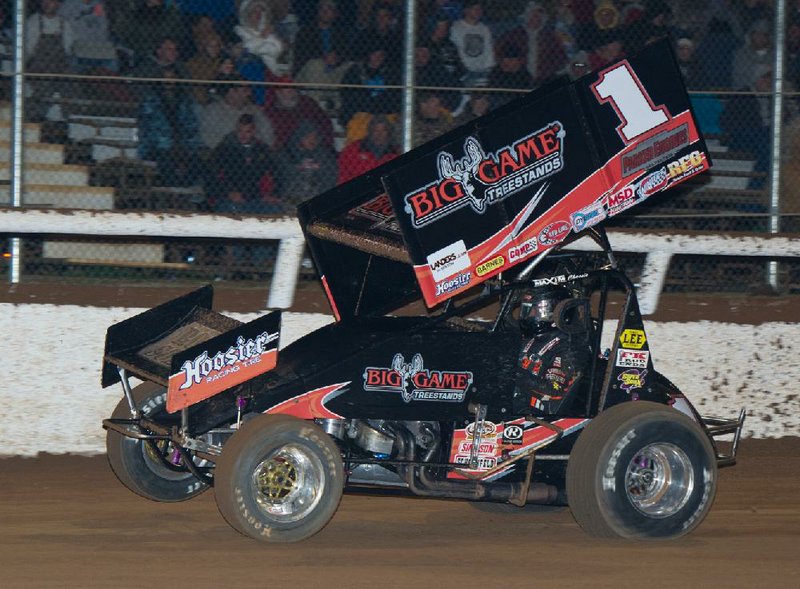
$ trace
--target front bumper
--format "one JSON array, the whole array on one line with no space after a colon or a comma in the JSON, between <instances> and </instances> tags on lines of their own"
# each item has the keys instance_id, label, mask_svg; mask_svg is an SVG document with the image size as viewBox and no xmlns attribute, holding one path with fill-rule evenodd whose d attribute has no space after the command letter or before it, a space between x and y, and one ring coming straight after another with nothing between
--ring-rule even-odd
<instances>
[{"instance_id":1,"label":"front bumper","mask_svg":"<svg viewBox=\"0 0 800 589\"><path fill-rule=\"evenodd\" d=\"M746 415L746 409L742 408L737 419L731 419L703 416L702 420L706 430L713 443L718 467L724 467L736 464L736 457L741 436L743 425ZM722 452L718 449L717 438L729 435L733 435L730 447L727 452Z\"/></svg>"}]
</instances>

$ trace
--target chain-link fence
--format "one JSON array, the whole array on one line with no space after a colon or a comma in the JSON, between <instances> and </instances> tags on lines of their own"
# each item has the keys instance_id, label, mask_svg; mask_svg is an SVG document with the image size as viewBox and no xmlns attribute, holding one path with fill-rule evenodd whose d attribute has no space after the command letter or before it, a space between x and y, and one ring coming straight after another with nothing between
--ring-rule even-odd
<instances>
[{"instance_id":1,"label":"chain-link fence","mask_svg":"<svg viewBox=\"0 0 800 589\"><path fill-rule=\"evenodd\" d=\"M664 36L671 37L699 121L714 158L714 170L692 185L651 200L614 223L627 227L725 232L800 232L800 149L800 119L795 90L800 84L800 6L783 0L650 0L484 0L28 0L6 0L0 4L2 75L0 115L0 152L12 153L11 118L24 107L23 167L16 180L21 184L21 206L111 210L184 211L244 214L292 214L298 202L356 176L559 75L581 76ZM18 254L24 280L163 280L261 280L270 276L276 250L274 243L243 245L210 241L188 241L177 239L131 242L27 238L13 248L4 242L2 265ZM665 288L679 290L753 291L771 283L789 291L800 288L800 266L788 260L770 273L764 261L687 256L674 259ZM24 93L19 105L13 101L14 48L23 32ZM0 165L0 182L8 186L13 167L7 156ZM11 190L3 187L0 204L12 203Z\"/></svg>"}]
</instances>

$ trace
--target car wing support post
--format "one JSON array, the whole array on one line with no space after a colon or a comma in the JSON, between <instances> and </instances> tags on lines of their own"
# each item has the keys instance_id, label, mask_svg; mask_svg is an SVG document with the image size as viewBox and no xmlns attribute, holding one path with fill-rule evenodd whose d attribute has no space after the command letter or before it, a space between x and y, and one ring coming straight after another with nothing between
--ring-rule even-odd
<instances>
[{"instance_id":1,"label":"car wing support post","mask_svg":"<svg viewBox=\"0 0 800 589\"><path fill-rule=\"evenodd\" d=\"M132 394L132 390L128 379L129 375L126 369L118 367L118 371L125 398L127 402L133 419L139 419L138 411Z\"/></svg>"}]
</instances>

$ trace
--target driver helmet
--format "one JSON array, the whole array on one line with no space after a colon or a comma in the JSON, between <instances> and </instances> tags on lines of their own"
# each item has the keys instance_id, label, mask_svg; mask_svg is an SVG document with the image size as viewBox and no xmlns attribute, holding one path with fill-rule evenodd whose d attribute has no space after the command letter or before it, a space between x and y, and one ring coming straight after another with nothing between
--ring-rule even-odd
<instances>
[{"instance_id":1,"label":"driver helmet","mask_svg":"<svg viewBox=\"0 0 800 589\"><path fill-rule=\"evenodd\" d=\"M551 329L555 320L554 311L557 304L562 301L570 298L567 290L562 287L548 287L529 290L523 293L520 300L519 319L520 326L524 334L529 335L537 334Z\"/></svg>"}]
</instances>

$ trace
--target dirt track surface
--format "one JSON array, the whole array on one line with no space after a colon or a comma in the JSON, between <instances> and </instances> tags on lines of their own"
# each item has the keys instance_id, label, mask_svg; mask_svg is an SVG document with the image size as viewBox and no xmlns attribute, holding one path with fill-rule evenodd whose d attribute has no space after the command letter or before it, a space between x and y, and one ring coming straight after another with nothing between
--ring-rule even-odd
<instances>
[{"instance_id":1,"label":"dirt track surface","mask_svg":"<svg viewBox=\"0 0 800 589\"><path fill-rule=\"evenodd\" d=\"M506 587L798 587L800 565L800 437L775 440L743 440L737 467L721 470L716 501L708 518L693 535L677 541L643 543L598 541L585 536L565 508L488 513L467 503L408 498L346 495L332 522L314 538L294 545L268 545L244 538L228 527L216 509L212 490L187 503L161 505L135 496L119 484L102 457L41 456L35 459L0 459L0 588L22 588L233 587L353 588L364 587Z\"/></svg>"}]
</instances>

